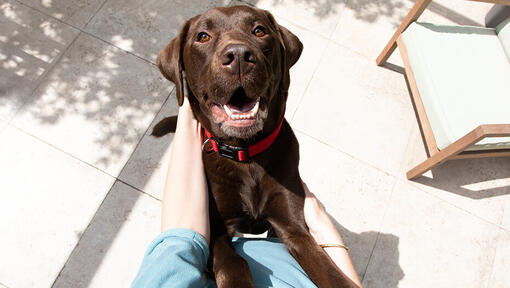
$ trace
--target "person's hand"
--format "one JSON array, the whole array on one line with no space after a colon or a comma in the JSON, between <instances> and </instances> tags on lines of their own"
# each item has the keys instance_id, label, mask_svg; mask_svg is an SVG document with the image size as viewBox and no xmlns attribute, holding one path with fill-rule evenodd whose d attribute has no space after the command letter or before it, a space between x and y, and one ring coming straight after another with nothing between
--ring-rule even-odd
<instances>
[{"instance_id":1,"label":"person's hand","mask_svg":"<svg viewBox=\"0 0 510 288\"><path fill-rule=\"evenodd\" d=\"M172 145L169 164L162 203L162 231L173 228L184 228L192 230L202 235L209 243L210 231L209 223L208 202L207 183L202 160L201 141L201 127L199 122L194 118L188 98L185 97L182 105L179 109L176 131Z\"/></svg>"},{"instance_id":2,"label":"person's hand","mask_svg":"<svg viewBox=\"0 0 510 288\"><path fill-rule=\"evenodd\" d=\"M194 153L197 149L201 150L201 126L199 122L195 119L187 96L184 98L183 105L179 107L178 117L177 122L176 130L174 140L174 144L177 142L186 142L193 145L189 148L192 148Z\"/></svg>"}]
</instances>

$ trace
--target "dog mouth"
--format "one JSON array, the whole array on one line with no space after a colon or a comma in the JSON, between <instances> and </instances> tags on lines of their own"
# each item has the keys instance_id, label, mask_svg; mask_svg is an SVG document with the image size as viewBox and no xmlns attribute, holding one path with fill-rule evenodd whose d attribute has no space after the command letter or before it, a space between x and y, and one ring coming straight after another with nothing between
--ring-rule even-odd
<instances>
[{"instance_id":1,"label":"dog mouth","mask_svg":"<svg viewBox=\"0 0 510 288\"><path fill-rule=\"evenodd\" d=\"M257 114L259 107L260 102L260 98L253 100L246 97L246 94L243 88L239 88L235 90L235 91L230 100L227 104L223 105L223 108L231 120L243 120L254 119Z\"/></svg>"},{"instance_id":2,"label":"dog mouth","mask_svg":"<svg viewBox=\"0 0 510 288\"><path fill-rule=\"evenodd\" d=\"M241 86L235 90L230 99L226 104L222 105L215 103L211 106L211 111L216 121L214 122L223 122L228 125L236 127L245 127L253 125L255 123L260 107L260 97L254 100L247 97L245 90Z\"/></svg>"}]
</instances>

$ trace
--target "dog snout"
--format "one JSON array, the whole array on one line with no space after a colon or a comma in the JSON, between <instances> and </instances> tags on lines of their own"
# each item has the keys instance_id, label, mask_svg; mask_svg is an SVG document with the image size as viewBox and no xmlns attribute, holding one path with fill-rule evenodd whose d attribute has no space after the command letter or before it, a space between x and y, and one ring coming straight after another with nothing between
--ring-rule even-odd
<instances>
[{"instance_id":1,"label":"dog snout","mask_svg":"<svg viewBox=\"0 0 510 288\"><path fill-rule=\"evenodd\" d=\"M231 74L238 75L244 75L248 73L252 70L256 63L256 57L252 49L245 45L241 44L231 44L226 47L221 54L220 59L223 69L227 72Z\"/></svg>"}]
</instances>

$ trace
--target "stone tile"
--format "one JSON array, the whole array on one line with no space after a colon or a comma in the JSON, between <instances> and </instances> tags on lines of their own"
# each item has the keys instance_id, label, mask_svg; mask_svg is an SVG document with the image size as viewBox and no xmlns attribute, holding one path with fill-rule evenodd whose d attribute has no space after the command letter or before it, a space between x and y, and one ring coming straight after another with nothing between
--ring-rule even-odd
<instances>
[{"instance_id":1,"label":"stone tile","mask_svg":"<svg viewBox=\"0 0 510 288\"><path fill-rule=\"evenodd\" d=\"M204 1L196 0L188 1L184 0L172 1L161 1L111 0L106 3L86 27L87 31L114 45L155 63L159 51L165 47L174 37L178 35L183 24L190 18L210 8L227 5L231 0L224 0Z\"/></svg>"},{"instance_id":2,"label":"stone tile","mask_svg":"<svg viewBox=\"0 0 510 288\"><path fill-rule=\"evenodd\" d=\"M394 174L398 172L411 130L411 118L414 122L414 113L405 82L402 75L393 71L376 66L375 63L334 43L330 42L323 56L319 66L292 121L293 125L301 131L359 159L389 173Z\"/></svg>"},{"instance_id":3,"label":"stone tile","mask_svg":"<svg viewBox=\"0 0 510 288\"><path fill-rule=\"evenodd\" d=\"M160 138L156 138L150 135L152 131L153 126L166 117L178 114L178 106L174 90L171 94L161 110L158 114L135 150L129 160L120 174L119 179L149 194L158 199L162 199L162 195L170 156L170 146L173 139L173 133L168 134Z\"/></svg>"},{"instance_id":4,"label":"stone tile","mask_svg":"<svg viewBox=\"0 0 510 288\"><path fill-rule=\"evenodd\" d=\"M285 114L288 120L291 120L312 78L313 74L318 66L322 55L327 45L327 39L319 35L280 17L276 16L277 23L288 29L298 37L303 44L304 48L300 58L295 65L291 67L290 74L291 80L289 90L289 95L287 101L286 113Z\"/></svg>"},{"instance_id":5,"label":"stone tile","mask_svg":"<svg viewBox=\"0 0 510 288\"><path fill-rule=\"evenodd\" d=\"M350 254L357 271L362 277L366 268L379 231L386 208L388 204L392 187L394 183L394 178L340 152L302 133L296 131L300 146L300 173L302 178L307 184L309 188L323 204L335 223L346 243L350 248ZM378 236L390 242L398 241L392 234L382 234ZM388 260L398 262L398 257L387 256L392 257Z\"/></svg>"},{"instance_id":6,"label":"stone tile","mask_svg":"<svg viewBox=\"0 0 510 288\"><path fill-rule=\"evenodd\" d=\"M391 233L399 239L391 244L380 238L377 242L363 282L363 287L486 287L495 255L495 242L498 238L499 228L486 222L435 197L429 195L402 181L398 181L395 187L382 228L380 233ZM389 255L397 255L399 267L387 261Z\"/></svg>"},{"instance_id":7,"label":"stone tile","mask_svg":"<svg viewBox=\"0 0 510 288\"><path fill-rule=\"evenodd\" d=\"M8 0L0 2L0 45L0 118L9 121L29 97L45 73L56 61L73 39L78 35L79 31L37 11L13 1Z\"/></svg>"},{"instance_id":8,"label":"stone tile","mask_svg":"<svg viewBox=\"0 0 510 288\"><path fill-rule=\"evenodd\" d=\"M342 17L346 4L347 0L320 0L316 1L304 0L292 0L288 1L276 0L246 0L245 2L255 6L269 11L276 16L290 21L308 29L325 37L329 37L334 30L338 22L338 19Z\"/></svg>"},{"instance_id":9,"label":"stone tile","mask_svg":"<svg viewBox=\"0 0 510 288\"><path fill-rule=\"evenodd\" d=\"M19 1L44 13L79 28L83 28L106 0L19 0Z\"/></svg>"},{"instance_id":10,"label":"stone tile","mask_svg":"<svg viewBox=\"0 0 510 288\"><path fill-rule=\"evenodd\" d=\"M2 181L2 192L0 196L0 244L0 282L11 287L47 287L51 286L72 250L113 183L113 178L86 164L12 127L8 127L0 136L0 173Z\"/></svg>"},{"instance_id":11,"label":"stone tile","mask_svg":"<svg viewBox=\"0 0 510 288\"><path fill-rule=\"evenodd\" d=\"M508 287L510 280L510 274L507 272L510 271L510 232L501 229L500 231L494 263L492 267L492 274L490 278L488 288Z\"/></svg>"},{"instance_id":12,"label":"stone tile","mask_svg":"<svg viewBox=\"0 0 510 288\"><path fill-rule=\"evenodd\" d=\"M36 91L30 101L13 120L14 125L73 155L74 156L115 176L119 173L154 117L171 91L173 84L164 79L157 68L147 62L85 34L81 34Z\"/></svg>"},{"instance_id":13,"label":"stone tile","mask_svg":"<svg viewBox=\"0 0 510 288\"><path fill-rule=\"evenodd\" d=\"M144 194L117 180L85 232L78 245L71 255L53 287L129 287L139 268L148 245L160 232L160 217L161 209L160 202Z\"/></svg>"}]
</instances>

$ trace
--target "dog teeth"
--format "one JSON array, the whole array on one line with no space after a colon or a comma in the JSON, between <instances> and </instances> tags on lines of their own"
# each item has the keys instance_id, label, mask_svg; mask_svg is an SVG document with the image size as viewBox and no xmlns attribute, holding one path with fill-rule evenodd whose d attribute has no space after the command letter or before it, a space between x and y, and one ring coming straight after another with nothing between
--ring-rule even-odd
<instances>
[{"instance_id":1,"label":"dog teeth","mask_svg":"<svg viewBox=\"0 0 510 288\"><path fill-rule=\"evenodd\" d=\"M233 114L233 113L227 105L223 105L223 107L228 116L232 118Z\"/></svg>"},{"instance_id":2,"label":"dog teeth","mask_svg":"<svg viewBox=\"0 0 510 288\"><path fill-rule=\"evenodd\" d=\"M250 113L254 113L252 114L254 115L258 112L260 100L259 98L254 106L250 111Z\"/></svg>"},{"instance_id":3,"label":"dog teeth","mask_svg":"<svg viewBox=\"0 0 510 288\"><path fill-rule=\"evenodd\" d=\"M259 99L249 112L241 113L234 113L227 105L223 105L223 107L226 113L229 117L230 119L235 120L239 120L254 119L256 114L257 114L259 107L260 99Z\"/></svg>"}]
</instances>

